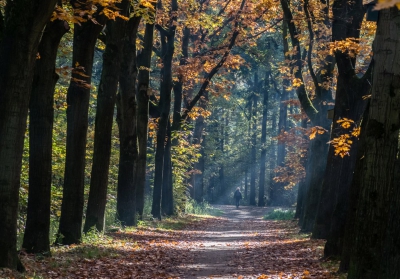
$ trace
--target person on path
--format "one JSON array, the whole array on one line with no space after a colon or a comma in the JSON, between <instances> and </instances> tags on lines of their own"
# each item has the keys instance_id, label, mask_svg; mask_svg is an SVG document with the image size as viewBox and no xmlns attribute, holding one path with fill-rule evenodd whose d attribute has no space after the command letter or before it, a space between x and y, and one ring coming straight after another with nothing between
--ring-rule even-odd
<instances>
[{"instance_id":1,"label":"person on path","mask_svg":"<svg viewBox=\"0 0 400 279\"><path fill-rule=\"evenodd\" d=\"M240 189L238 186L234 194L234 196L236 204L236 208L238 209L239 208L240 200L242 199L242 195L240 191Z\"/></svg>"}]
</instances>

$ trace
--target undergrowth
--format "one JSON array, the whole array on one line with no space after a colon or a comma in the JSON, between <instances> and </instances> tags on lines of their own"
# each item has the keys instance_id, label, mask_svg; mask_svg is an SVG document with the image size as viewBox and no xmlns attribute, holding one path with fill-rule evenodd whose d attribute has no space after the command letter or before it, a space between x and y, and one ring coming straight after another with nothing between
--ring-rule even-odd
<instances>
[{"instance_id":1,"label":"undergrowth","mask_svg":"<svg viewBox=\"0 0 400 279\"><path fill-rule=\"evenodd\" d=\"M263 217L264 220L291 220L294 218L295 212L294 210L288 209L275 209L271 212L270 212Z\"/></svg>"}]
</instances>

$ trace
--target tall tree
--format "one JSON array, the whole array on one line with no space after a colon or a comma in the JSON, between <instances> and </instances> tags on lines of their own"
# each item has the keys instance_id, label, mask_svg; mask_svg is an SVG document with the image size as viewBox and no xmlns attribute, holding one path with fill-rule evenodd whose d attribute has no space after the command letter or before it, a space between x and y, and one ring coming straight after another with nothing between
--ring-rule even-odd
<instances>
[{"instance_id":1,"label":"tall tree","mask_svg":"<svg viewBox=\"0 0 400 279\"><path fill-rule=\"evenodd\" d=\"M279 116L278 127L278 133L283 133L286 131L287 117L287 104L284 103L287 99L290 82L288 79L283 79L282 90L280 94ZM284 205L288 205L288 201L285 197L284 183L280 182L271 182L273 190L272 192L273 194L271 198L271 204L280 206ZM282 21L282 28L283 50L286 63L290 61L288 38L287 39L288 31L288 25L286 21ZM284 141L278 141L277 148L277 161L276 163L278 167L282 167L285 163L286 147Z\"/></svg>"},{"instance_id":2,"label":"tall tree","mask_svg":"<svg viewBox=\"0 0 400 279\"><path fill-rule=\"evenodd\" d=\"M271 71L267 70L265 75L265 79L264 83L265 83L263 95L262 117L262 121L261 126L262 124L261 139L261 144L260 167L259 191L258 206L265 206L265 202L264 198L265 192L265 185L266 161L267 149L266 145L267 127L268 105L268 99L270 84L270 72Z\"/></svg>"},{"instance_id":3,"label":"tall tree","mask_svg":"<svg viewBox=\"0 0 400 279\"><path fill-rule=\"evenodd\" d=\"M105 215L105 211L107 199L108 180L111 149L111 137L116 97L118 86L119 76L122 58L122 40L126 32L127 23L125 18L118 17L114 20L108 21L106 29L106 47L103 56L103 67L98 91L95 127L93 162L91 174L90 189L86 214L84 229L86 234L94 225L98 231L104 231ZM120 14L127 17L130 2L125 0L116 6L120 9Z\"/></svg>"},{"instance_id":4,"label":"tall tree","mask_svg":"<svg viewBox=\"0 0 400 279\"><path fill-rule=\"evenodd\" d=\"M117 120L120 137L120 153L118 177L117 196L117 218L126 226L132 226L136 225L136 180L135 178L138 159L137 122L136 78L138 73L136 55L136 41L138 28L141 18L135 15L129 19L123 39L122 60L119 79L120 88L117 98L117 107L118 111Z\"/></svg>"},{"instance_id":5,"label":"tall tree","mask_svg":"<svg viewBox=\"0 0 400 279\"><path fill-rule=\"evenodd\" d=\"M29 189L27 213L27 219L22 247L29 253L46 253L50 252L50 235L49 237L50 223L51 186L52 178L52 138L54 111L54 90L59 76L56 72L55 66L58 47L61 39L65 33L70 29L67 21L57 19L47 23L38 50L41 59L36 59L29 110Z\"/></svg>"},{"instance_id":6,"label":"tall tree","mask_svg":"<svg viewBox=\"0 0 400 279\"><path fill-rule=\"evenodd\" d=\"M354 141L348 155L344 158L334 155L335 151L335 147L331 144L329 147L329 152L327 162L328 167L325 173L316 221L313 231L313 237L327 239L324 252L326 257L333 256L339 256L342 252L344 232L349 204L350 188L357 156L358 142ZM338 131L342 130L339 120L343 118L347 118L356 121L360 121L367 102L363 100L363 95L367 95L370 90L371 78L371 67L361 78L356 69L356 56L349 51L344 51L336 50L335 55L338 71L336 96L332 129L331 140L339 136ZM361 26L365 11L362 1L357 1L353 3L349 3L338 1L332 6L334 19L332 26L332 38L333 42L342 42L351 38L360 39L360 34Z\"/></svg>"},{"instance_id":7,"label":"tall tree","mask_svg":"<svg viewBox=\"0 0 400 279\"><path fill-rule=\"evenodd\" d=\"M256 157L257 131L257 127L258 93L258 86L259 82L258 77L258 69L256 69L253 82L254 84L254 91L251 97L250 103L252 101L251 122L251 160L250 183L249 205L256 205Z\"/></svg>"},{"instance_id":8,"label":"tall tree","mask_svg":"<svg viewBox=\"0 0 400 279\"><path fill-rule=\"evenodd\" d=\"M25 0L17 1L7 0L4 15L0 12L0 16L4 19L0 33L0 154L0 201L1 205L0 210L0 255L0 267L24 270L18 258L16 246L17 232L17 221L21 167L24 139L33 74L39 42L44 28L56 4L56 0L43 1L33 0Z\"/></svg>"},{"instance_id":9,"label":"tall tree","mask_svg":"<svg viewBox=\"0 0 400 279\"><path fill-rule=\"evenodd\" d=\"M394 180L397 155L398 151L400 119L400 68L398 63L392 63L400 59L399 31L400 22L399 11L396 7L380 11L376 36L373 47L374 55L374 63L371 99L365 133L362 139L367 147L363 150L363 159L358 161L356 170L354 183L359 183L359 195L353 237L353 246L351 250L349 274L347 278L396 278L400 273L398 256L399 252L399 239L398 232L393 230L398 224L398 220L392 217L400 212L391 212L390 210L398 209L399 188ZM394 224L388 222L393 220Z\"/></svg>"},{"instance_id":10,"label":"tall tree","mask_svg":"<svg viewBox=\"0 0 400 279\"><path fill-rule=\"evenodd\" d=\"M154 33L156 6L154 2L154 11L150 18L150 22L147 22L145 28L145 33L143 41L143 48L138 55L138 84L137 101L138 105L137 114L137 123L138 145L139 150L136 174L136 205L140 218L143 216L145 192L147 159L148 126L149 114L149 95L151 88L149 87L150 79L150 69L154 37Z\"/></svg>"},{"instance_id":11,"label":"tall tree","mask_svg":"<svg viewBox=\"0 0 400 279\"><path fill-rule=\"evenodd\" d=\"M66 245L80 243L81 239L82 223L84 200L84 176L88 121L88 112L93 64L94 48L98 37L106 20L105 16L100 14L102 9L100 6L93 12L92 1L88 0L81 1L77 0L70 0L75 16L79 17L83 15L84 21L74 24L73 51L72 65L74 68L67 94L67 147L63 193L63 197L59 227L58 237L57 241ZM91 20L86 17L96 18L96 21Z\"/></svg>"},{"instance_id":12,"label":"tall tree","mask_svg":"<svg viewBox=\"0 0 400 279\"><path fill-rule=\"evenodd\" d=\"M176 27L178 4L177 0L171 0L170 18L169 20L167 29L160 25L155 25L160 34L161 46L162 67L161 70L160 97L159 105L160 117L158 122L157 141L155 160L155 175L153 192L152 215L156 218L161 219L161 203L163 179L164 163L165 145L167 133L167 129L169 118L169 114L171 103L171 92L173 84L172 81L172 64L175 48L174 44Z\"/></svg>"},{"instance_id":13,"label":"tall tree","mask_svg":"<svg viewBox=\"0 0 400 279\"><path fill-rule=\"evenodd\" d=\"M312 123L313 125L321 127L327 131L330 131L330 121L327 117L328 103L332 102L332 97L330 84L334 66L329 56L324 57L321 69L317 72L314 69L312 59L315 39L315 28L317 27L314 22L319 21L323 27L329 28L328 10L326 4L321 17L316 18L310 11L310 5L309 1L305 1L303 7L304 12L307 22L307 29L309 33L307 56L307 73L311 76L315 90L315 97L312 102L308 95L302 70L303 68L303 60L301 56L301 46L298 35L299 31L295 24L288 0L282 0L281 3L285 19L288 23L288 27L292 46L296 51L292 56L294 68L293 75L298 84L296 87L296 92L302 108ZM305 184L307 193L303 203L303 215L301 227L303 231L311 231L314 225L317 208L321 190L321 186L326 165L326 159L328 148L327 144L329 136L329 133L316 133L315 139L311 141L308 155ZM328 36L318 36L318 40L322 42L326 42Z\"/></svg>"}]
</instances>

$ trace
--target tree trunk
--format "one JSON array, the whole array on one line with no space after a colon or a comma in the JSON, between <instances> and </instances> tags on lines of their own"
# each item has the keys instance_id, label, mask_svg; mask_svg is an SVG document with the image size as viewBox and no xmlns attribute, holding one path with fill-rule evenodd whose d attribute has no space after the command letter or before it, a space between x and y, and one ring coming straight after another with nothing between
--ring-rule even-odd
<instances>
[{"instance_id":1,"label":"tree trunk","mask_svg":"<svg viewBox=\"0 0 400 279\"><path fill-rule=\"evenodd\" d=\"M136 175L136 203L137 211L141 220L143 217L146 179L147 159L148 122L149 118L149 91L151 90L149 86L150 82L150 71L152 51L153 44L154 24L146 24L145 30L143 50L141 52L138 57L138 66L139 70L138 79L138 89L137 100L138 104L137 113L137 130L139 151Z\"/></svg>"},{"instance_id":2,"label":"tree trunk","mask_svg":"<svg viewBox=\"0 0 400 279\"><path fill-rule=\"evenodd\" d=\"M265 85L263 103L262 118L261 145L260 168L259 192L258 206L265 206L265 202L264 198L265 192L265 183L266 163L267 148L266 145L266 136L267 132L266 130L267 126L268 106L268 98L269 90L270 84L269 86L270 71L267 70L265 78Z\"/></svg>"},{"instance_id":3,"label":"tree trunk","mask_svg":"<svg viewBox=\"0 0 400 279\"><path fill-rule=\"evenodd\" d=\"M200 115L196 120L194 129L193 133L193 137L192 144L201 144L201 151L200 149L201 156L198 161L198 162L194 164L194 170L198 172L193 174L192 177L193 197L198 203L202 202L203 198L203 174L205 166L205 157L204 159L205 154L204 150L205 146L205 136L203 132L205 130L206 124L204 120L204 117ZM206 91L205 97L200 103L201 108L205 109L208 103L208 94Z\"/></svg>"},{"instance_id":4,"label":"tree trunk","mask_svg":"<svg viewBox=\"0 0 400 279\"><path fill-rule=\"evenodd\" d=\"M316 216L316 212L318 207L318 203L321 191L321 185L326 165L326 159L328 148L327 142L329 141L329 133L325 133L321 135L317 135L315 139L311 140L308 156L307 163L305 183L306 184L305 191L306 195L303 201L303 214L301 226L301 230L304 232L311 232L313 228Z\"/></svg>"},{"instance_id":5,"label":"tree trunk","mask_svg":"<svg viewBox=\"0 0 400 279\"><path fill-rule=\"evenodd\" d=\"M277 136L277 123L275 115L273 115L272 118L271 129L271 133L272 137L270 137L269 163L270 173L270 185L268 191L268 195L270 203L272 204L272 202L275 198L275 187L273 178L275 177L275 173L274 171L276 167L276 144L274 144L274 139L272 138ZM273 96L276 94L272 94L271 98L271 102L273 102L276 100L276 96Z\"/></svg>"},{"instance_id":6,"label":"tree trunk","mask_svg":"<svg viewBox=\"0 0 400 279\"><path fill-rule=\"evenodd\" d=\"M172 173L171 150L171 124L168 119L167 128L167 136L165 148L164 158L163 181L162 191L161 210L162 214L168 216L172 216L174 212L173 201L173 194Z\"/></svg>"},{"instance_id":7,"label":"tree trunk","mask_svg":"<svg viewBox=\"0 0 400 279\"><path fill-rule=\"evenodd\" d=\"M119 73L121 65L122 51L122 39L125 34L127 24L125 20L118 18L107 23L106 46L103 56L103 66L101 78L98 91L95 127L94 148L90 188L84 228L86 234L94 225L99 232L104 231L105 219L105 211L107 199L107 193L109 169L111 150L111 137L116 96L118 87ZM127 16L129 1L125 0L119 7L122 15Z\"/></svg>"},{"instance_id":8,"label":"tree trunk","mask_svg":"<svg viewBox=\"0 0 400 279\"><path fill-rule=\"evenodd\" d=\"M248 194L248 172L246 169L244 174L245 176L245 180L244 184L245 182L244 193L244 199L247 200Z\"/></svg>"},{"instance_id":9,"label":"tree trunk","mask_svg":"<svg viewBox=\"0 0 400 279\"><path fill-rule=\"evenodd\" d=\"M395 186L392 190L391 200L390 202L388 226L386 232L381 261L381 273L384 278L400 278L400 272L399 265L400 267L399 248L400 240L398 234L400 230L400 226L399 222L398 217L400 213L400 209L399 205L400 195L399 187ZM395 170L393 180L393 185L399 181L400 181L400 161L397 157L395 164Z\"/></svg>"},{"instance_id":10,"label":"tree trunk","mask_svg":"<svg viewBox=\"0 0 400 279\"><path fill-rule=\"evenodd\" d=\"M359 182L360 190L354 227L353 244L351 251L348 278L395 278L388 275L399 273L399 266L390 266L391 257L395 254L397 259L399 252L399 247L393 247L389 255L385 255L385 243L398 243L398 232L391 231L389 225L391 205L395 205L399 190L394 180L397 153L400 122L400 66L392 61L400 61L399 27L400 23L399 11L396 7L391 9L385 9L380 12L376 36L373 47L374 53L374 63L372 89L372 93L365 136L365 143L367 147L364 151L364 158L356 163L362 165L354 175L358 178L355 182Z\"/></svg>"},{"instance_id":11,"label":"tree trunk","mask_svg":"<svg viewBox=\"0 0 400 279\"><path fill-rule=\"evenodd\" d=\"M304 178L299 182L298 189L298 193L297 197L296 210L294 218L299 219L299 220L298 224L301 225L303 220L303 207L304 201L306 194L306 187L305 180ZM301 122L301 127L305 129L307 128L307 123L308 119L303 119ZM307 165L308 156L305 157L303 162L303 166Z\"/></svg>"},{"instance_id":12,"label":"tree trunk","mask_svg":"<svg viewBox=\"0 0 400 279\"><path fill-rule=\"evenodd\" d=\"M193 185L192 183L194 190L194 199L199 203L203 202L204 190L204 184L203 175L205 168L205 154L204 150L205 146L205 137L203 134L201 142L201 148L200 153L201 157L199 158L197 163L195 163L194 168L196 170L200 173L193 174Z\"/></svg>"},{"instance_id":13,"label":"tree trunk","mask_svg":"<svg viewBox=\"0 0 400 279\"><path fill-rule=\"evenodd\" d=\"M0 267L23 270L24 269L18 258L16 248L17 224L20 178L24 140L33 73L39 41L44 27L48 21L56 2L55 0L46 1L30 0L13 1L7 0L6 5L6 10L0 44L0 161L0 217L0 263Z\"/></svg>"},{"instance_id":14,"label":"tree trunk","mask_svg":"<svg viewBox=\"0 0 400 279\"><path fill-rule=\"evenodd\" d=\"M287 131L287 104L282 103L287 100L288 93L287 89L290 85L290 81L287 79L283 79L283 87L282 91L280 95L279 114L278 129L278 134ZM274 199L270 202L276 206L287 206L288 202L285 196L284 182L275 182L271 185L274 187ZM286 150L286 146L285 142L278 141L277 146L277 166L283 167L285 163ZM282 24L283 49L286 61L290 61L290 56L286 54L289 52L287 33L288 26L286 20Z\"/></svg>"},{"instance_id":15,"label":"tree trunk","mask_svg":"<svg viewBox=\"0 0 400 279\"><path fill-rule=\"evenodd\" d=\"M251 171L250 186L249 205L255 206L256 204L256 160L257 128L257 119L256 121L257 113L257 103L258 99L256 95L254 94L253 93L252 100L252 123L251 150ZM258 76L256 73L254 83L258 85Z\"/></svg>"},{"instance_id":16,"label":"tree trunk","mask_svg":"<svg viewBox=\"0 0 400 279\"><path fill-rule=\"evenodd\" d=\"M88 114L91 80L93 64L94 48L99 34L103 27L102 25L106 19L102 16L98 16L96 19L98 23L95 23L91 20L78 24L74 24L73 55L73 64L74 69L67 94L67 123L66 158L63 193L63 197L57 242L67 245L81 243L82 223L84 200L85 159L88 123ZM83 8L82 6L91 5L88 0L82 4L80 1L71 1L72 6L76 8L76 12Z\"/></svg>"},{"instance_id":17,"label":"tree trunk","mask_svg":"<svg viewBox=\"0 0 400 279\"><path fill-rule=\"evenodd\" d=\"M354 227L356 216L356 212L357 208L360 189L360 180L362 177L353 175L353 180L350 186L349 195L348 210L345 217L345 226L343 235L339 237L337 243L335 246L327 243L332 240L328 239L325 245L324 254L327 250L327 255L332 253L328 249L332 247L341 246L338 250L342 251L340 258L341 259L340 264L339 271L340 273L347 272L349 267L351 248L353 244ZM354 173L358 173L361 171L357 168L363 168L362 164L357 164L358 161L363 160L365 149L367 148L364 134L366 131L366 125L368 121L368 115L370 99L369 99L361 121L361 131L355 168ZM327 247L328 244L331 247Z\"/></svg>"},{"instance_id":18,"label":"tree trunk","mask_svg":"<svg viewBox=\"0 0 400 279\"><path fill-rule=\"evenodd\" d=\"M156 153L155 158L155 175L153 193L152 214L154 218L161 219L161 201L162 195L163 175L164 163L165 145L167 134L167 127L169 119L169 113L171 104L172 76L172 61L174 53L174 49L175 27L170 27L170 30L166 31L163 28L160 32L161 36L162 52L163 65L161 71L160 96L159 108L160 112L160 116L158 124Z\"/></svg>"},{"instance_id":19,"label":"tree trunk","mask_svg":"<svg viewBox=\"0 0 400 279\"><path fill-rule=\"evenodd\" d=\"M341 158L334 155L334 148L330 146L326 170L320 199L317 219L313 232L313 238L327 238L324 253L326 257L340 255L342 251L346 220L348 214L350 186L352 182L355 165L358 149L358 142L354 142L349 153L350 157ZM337 121L341 118L348 118L356 121L360 120L362 114L365 109L365 102L361 98L370 91L370 75L369 71L360 79L354 70L355 58L350 57L348 53L337 51L335 54L339 74L337 84L335 107L331 138L332 139L338 136L337 131L342 129ZM357 1L354 5L339 1L334 4L333 10L335 18L332 27L332 37L333 41L339 41L344 40L349 37L354 38L359 38L362 20L365 11L361 1Z\"/></svg>"},{"instance_id":20,"label":"tree trunk","mask_svg":"<svg viewBox=\"0 0 400 279\"><path fill-rule=\"evenodd\" d=\"M120 134L120 157L117 192L117 216L124 226L135 226L137 221L136 214L136 184L135 175L138 156L136 117L136 78L138 73L136 59L136 37L138 28L140 21L140 17L134 17L129 20L123 42L123 48L121 69L119 82L120 88L117 103L119 111L117 120Z\"/></svg>"},{"instance_id":21,"label":"tree trunk","mask_svg":"<svg viewBox=\"0 0 400 279\"><path fill-rule=\"evenodd\" d=\"M63 35L69 30L69 26L67 22L59 20L55 20L48 23L44 31L39 47L38 51L41 57L36 62L34 73L30 103L29 123L29 188L27 214L27 218L23 243L22 247L29 253L50 253L50 238L49 236L50 222L51 187L52 175L52 135L54 111L53 107L54 103L54 91L56 83L59 77L55 70L55 65L57 54L58 46Z\"/></svg>"}]
</instances>

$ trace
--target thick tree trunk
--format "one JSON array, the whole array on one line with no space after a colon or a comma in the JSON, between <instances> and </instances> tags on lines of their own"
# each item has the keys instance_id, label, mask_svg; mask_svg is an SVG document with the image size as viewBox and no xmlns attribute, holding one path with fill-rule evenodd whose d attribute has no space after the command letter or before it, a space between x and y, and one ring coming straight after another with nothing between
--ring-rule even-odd
<instances>
[{"instance_id":1,"label":"thick tree trunk","mask_svg":"<svg viewBox=\"0 0 400 279\"><path fill-rule=\"evenodd\" d=\"M1 35L0 50L0 205L0 256L0 267L23 270L23 266L18 259L16 247L19 192L23 148L30 94L32 85L33 72L38 46L42 31L54 8L56 0L50 0L45 2L36 0L23 0L19 1L6 1L7 6Z\"/></svg>"},{"instance_id":2,"label":"thick tree trunk","mask_svg":"<svg viewBox=\"0 0 400 279\"><path fill-rule=\"evenodd\" d=\"M358 143L354 142L349 153L350 157L341 158L334 155L334 148L330 146L326 171L325 175L320 199L317 219L313 232L313 237L318 238L326 238L327 240L324 253L326 257L331 256L337 256L341 254L346 221L349 205L349 191L353 175L358 149ZM337 131L343 130L337 122L341 118L348 118L358 122L365 108L365 103L362 99L362 96L369 93L370 87L369 72L362 78L358 78L354 70L355 59L349 56L348 53L337 51L335 55L339 73L337 87L334 116L332 128L331 139L338 136ZM347 2L343 1L334 2L333 11L335 18L332 27L332 37L333 41L339 41L344 40L349 37L354 38L359 38L360 34L361 23L365 12L362 1L358 1L351 5Z\"/></svg>"},{"instance_id":3,"label":"thick tree trunk","mask_svg":"<svg viewBox=\"0 0 400 279\"><path fill-rule=\"evenodd\" d=\"M266 143L267 127L268 105L269 86L270 71L266 72L265 80L264 97L263 96L262 120L261 127L262 125L261 138L261 144L260 167L260 172L259 189L259 193L258 206L265 206L265 201L264 197L265 193L265 184L266 164L266 160L267 150Z\"/></svg>"},{"instance_id":4,"label":"thick tree trunk","mask_svg":"<svg viewBox=\"0 0 400 279\"><path fill-rule=\"evenodd\" d=\"M118 179L117 194L117 216L124 226L135 226L137 221L136 214L136 182L135 178L136 166L138 158L138 154L136 118L136 78L138 73L136 59L136 37L138 28L140 21L140 17L134 17L129 20L123 43L123 49L121 69L119 82L120 86L117 103L119 112L117 122L118 122L120 137L120 155Z\"/></svg>"},{"instance_id":5,"label":"thick tree trunk","mask_svg":"<svg viewBox=\"0 0 400 279\"><path fill-rule=\"evenodd\" d=\"M354 141L348 156L343 157L335 156L335 149L331 144L329 147L326 172L325 173L321 191L321 196L319 202L317 216L313 231L312 237L326 239L330 234L330 230L336 228L343 220L339 221L337 225L332 224L332 215L337 203L344 205L340 200L348 198L348 190L350 186L355 165L355 161L358 148L358 142ZM364 110L366 102L362 99L362 95L369 90L368 86L362 87L363 81L355 77L350 79L346 76L339 75L335 104L335 113L332 126L331 140L339 136L344 129L341 126L337 121L343 118L351 119L357 122L359 121Z\"/></svg>"},{"instance_id":6,"label":"thick tree trunk","mask_svg":"<svg viewBox=\"0 0 400 279\"><path fill-rule=\"evenodd\" d=\"M364 151L364 158L356 163L362 164L363 168L357 168L356 177L360 177L359 183L360 191L354 227L353 244L351 251L348 278L394 278L388 274L399 274L399 266L392 267L389 263L394 255L399 256L399 247L393 247L389 255L385 255L385 243L398 243L399 238L398 233L391 230L389 225L391 205L395 205L399 190L394 180L395 165L398 149L398 142L400 122L400 68L398 63L392 63L400 60L400 44L398 43L400 34L400 11L396 8L387 9L380 11L376 36L373 47L374 53L374 64L372 90L368 121L366 129L365 142L368 147ZM394 262L399 261L393 258Z\"/></svg>"},{"instance_id":7,"label":"thick tree trunk","mask_svg":"<svg viewBox=\"0 0 400 279\"><path fill-rule=\"evenodd\" d=\"M81 242L82 223L84 199L85 160L88 123L88 114L91 78L93 65L94 48L99 34L103 27L102 25L105 20L101 15L96 19L99 23L94 23L92 20L74 25L73 56L72 64L75 68L73 72L67 94L67 128L66 159L64 179L63 196L59 229L57 241L65 245L75 244ZM71 1L71 4L78 10L84 8L85 5L92 5L87 1L83 3L79 1Z\"/></svg>"},{"instance_id":8,"label":"thick tree trunk","mask_svg":"<svg viewBox=\"0 0 400 279\"><path fill-rule=\"evenodd\" d=\"M400 239L398 233L400 230L399 218L398 217L400 213L400 203L398 202L400 199L400 190L395 183L399 183L397 182L400 181L400 161L397 157L395 164L395 170L393 178L393 185L396 185L392 190L389 212L388 228L387 228L385 237L385 241L383 244L383 250L381 260L381 273L384 278L400 278L400 259L399 255Z\"/></svg>"},{"instance_id":9,"label":"thick tree trunk","mask_svg":"<svg viewBox=\"0 0 400 279\"><path fill-rule=\"evenodd\" d=\"M174 53L174 46L175 28L171 27L169 31L160 31L161 35L162 51L163 65L161 71L160 96L159 108L160 112L160 116L158 124L156 153L155 158L155 175L153 193L152 214L154 218L161 219L161 202L162 194L163 176L164 162L165 146L167 134L167 127L169 119L169 114L171 103L172 77L172 60Z\"/></svg>"},{"instance_id":10,"label":"thick tree trunk","mask_svg":"<svg viewBox=\"0 0 400 279\"><path fill-rule=\"evenodd\" d=\"M342 250L340 263L339 272L343 273L348 271L350 260L351 248L353 245L353 239L355 232L354 225L356 221L356 212L358 205L358 201L360 190L360 180L363 178L360 176L353 175L353 180L350 186L349 193L348 212L347 210L345 221L345 226L343 235L339 236L336 246L330 243L331 239L329 237L325 245L324 254L331 255L335 254L328 250L339 246L338 250ZM361 173L362 171L363 165L357 162L363 160L365 151L368 147L366 144L365 136L368 118L370 99L369 99L365 110L363 116L360 127L361 131L355 168L354 173Z\"/></svg>"},{"instance_id":11,"label":"thick tree trunk","mask_svg":"<svg viewBox=\"0 0 400 279\"><path fill-rule=\"evenodd\" d=\"M315 136L317 137L311 141L308 156L305 181L306 187L306 195L303 201L303 216L301 226L301 230L304 232L311 232L313 228L316 216L321 189L321 184L323 180L323 176L325 171L327 154L328 149L329 133L323 133L325 134Z\"/></svg>"},{"instance_id":12,"label":"thick tree trunk","mask_svg":"<svg viewBox=\"0 0 400 279\"><path fill-rule=\"evenodd\" d=\"M69 30L69 26L67 22L59 20L55 20L47 24L38 49L41 58L36 61L30 102L29 125L29 189L27 213L27 219L22 247L29 253L50 253L50 238L49 236L50 222L51 186L52 176L52 135L54 111L54 91L56 83L59 77L55 70L55 65L57 54L58 46L63 35Z\"/></svg>"},{"instance_id":13,"label":"thick tree trunk","mask_svg":"<svg viewBox=\"0 0 400 279\"><path fill-rule=\"evenodd\" d=\"M138 146L139 150L136 177L136 206L139 217L141 220L143 217L144 204L146 179L147 159L148 124L149 116L149 95L150 71L154 30L154 24L146 24L145 30L143 50L141 52L138 57L138 66L139 70L138 77L138 89L137 100L138 104L137 113L137 124Z\"/></svg>"},{"instance_id":14,"label":"thick tree trunk","mask_svg":"<svg viewBox=\"0 0 400 279\"><path fill-rule=\"evenodd\" d=\"M90 190L89 195L84 228L85 234L93 227L102 232L104 230L105 218L105 211L107 199L107 195L109 168L111 152L111 138L114 112L122 55L122 39L125 34L126 26L126 21L118 17L115 21L110 21L107 23L106 46L103 56L103 66L101 78L98 91L95 127L93 162L91 174ZM126 0L120 4L121 15L127 16L129 1Z\"/></svg>"}]
</instances>

